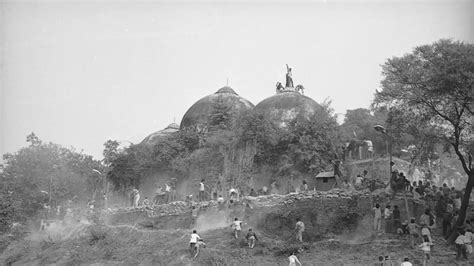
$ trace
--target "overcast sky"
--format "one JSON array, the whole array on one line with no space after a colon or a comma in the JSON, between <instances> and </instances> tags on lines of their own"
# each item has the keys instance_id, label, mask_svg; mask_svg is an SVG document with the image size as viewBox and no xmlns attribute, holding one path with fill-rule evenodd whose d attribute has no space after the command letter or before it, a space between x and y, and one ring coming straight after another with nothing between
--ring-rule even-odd
<instances>
[{"instance_id":1,"label":"overcast sky","mask_svg":"<svg viewBox=\"0 0 474 266\"><path fill-rule=\"evenodd\" d=\"M368 108L381 79L381 66L387 58L410 52L414 46L431 43L441 38L451 38L473 43L474 37L474 1L432 1L413 3L407 1L387 3L383 1L333 1L327 0L295 3L263 1L238 2L221 4L203 3L173 3L169 1L141 3L104 1L97 3L76 3L39 1L14 3L1 1L0 26L0 153L13 152L26 145L26 136L33 131L43 140L71 146L100 158L104 142L109 139L138 143L149 134L163 128L174 121L178 124L186 111L194 102L226 85L226 78L237 93L255 104L275 93L275 82L284 82L286 63L293 68L294 83L305 85L305 93L318 102L330 98L337 113L344 114L347 109Z\"/></svg>"}]
</instances>

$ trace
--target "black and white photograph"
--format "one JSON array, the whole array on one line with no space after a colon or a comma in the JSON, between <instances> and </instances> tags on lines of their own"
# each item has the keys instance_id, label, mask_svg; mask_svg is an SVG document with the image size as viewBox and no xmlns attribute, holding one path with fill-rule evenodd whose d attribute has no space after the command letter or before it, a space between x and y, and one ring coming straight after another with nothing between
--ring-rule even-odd
<instances>
[{"instance_id":1,"label":"black and white photograph","mask_svg":"<svg viewBox=\"0 0 474 266\"><path fill-rule=\"evenodd\" d=\"M36 0L0 0L0 265L228 265L407 266L474 265L474 0Z\"/></svg>"}]
</instances>

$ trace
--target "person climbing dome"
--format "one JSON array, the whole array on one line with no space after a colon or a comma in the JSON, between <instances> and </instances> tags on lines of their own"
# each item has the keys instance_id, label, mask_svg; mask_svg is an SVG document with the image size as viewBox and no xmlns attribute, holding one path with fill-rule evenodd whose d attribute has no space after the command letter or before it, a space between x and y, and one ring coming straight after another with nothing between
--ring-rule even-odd
<instances>
[{"instance_id":1,"label":"person climbing dome","mask_svg":"<svg viewBox=\"0 0 474 266\"><path fill-rule=\"evenodd\" d=\"M231 226L233 229L233 233L235 238L238 239L239 235L239 233L242 229L241 224L242 226L242 221L241 221L237 218L235 218Z\"/></svg>"},{"instance_id":2,"label":"person climbing dome","mask_svg":"<svg viewBox=\"0 0 474 266\"><path fill-rule=\"evenodd\" d=\"M297 221L295 227L296 233L296 237L298 241L303 242L302 237L302 235L305 229L305 227L304 223L299 219L301 218L297 218L296 221Z\"/></svg>"},{"instance_id":3,"label":"person climbing dome","mask_svg":"<svg viewBox=\"0 0 474 266\"><path fill-rule=\"evenodd\" d=\"M297 263L301 266L302 265L298 259L294 252L293 251L289 257L288 256L289 262L289 266L296 266L296 262Z\"/></svg>"},{"instance_id":4,"label":"person climbing dome","mask_svg":"<svg viewBox=\"0 0 474 266\"><path fill-rule=\"evenodd\" d=\"M199 239L201 239L199 235L198 235L196 230L193 230L193 231L190 238L190 252L192 257L196 249L196 245Z\"/></svg>"},{"instance_id":5,"label":"person climbing dome","mask_svg":"<svg viewBox=\"0 0 474 266\"><path fill-rule=\"evenodd\" d=\"M257 237L255 233L256 232L253 232L251 228L250 228L246 236L246 238L248 242L249 247L253 249L255 245L256 241L258 241Z\"/></svg>"}]
</instances>

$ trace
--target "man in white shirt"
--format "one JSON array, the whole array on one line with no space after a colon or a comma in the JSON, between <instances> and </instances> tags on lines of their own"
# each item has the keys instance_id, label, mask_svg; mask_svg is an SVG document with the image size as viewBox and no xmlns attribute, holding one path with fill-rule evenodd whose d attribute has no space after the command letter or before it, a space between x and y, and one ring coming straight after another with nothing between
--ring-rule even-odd
<instances>
[{"instance_id":1,"label":"man in white shirt","mask_svg":"<svg viewBox=\"0 0 474 266\"><path fill-rule=\"evenodd\" d=\"M366 143L367 147L368 154L368 158L372 158L373 154L373 145L372 141L368 140L363 141Z\"/></svg>"},{"instance_id":2,"label":"man in white shirt","mask_svg":"<svg viewBox=\"0 0 474 266\"><path fill-rule=\"evenodd\" d=\"M466 261L467 259L467 249L466 244L467 242L465 238L465 233L464 231L460 231L459 236L456 238L455 242L457 250L457 253L456 260L461 260L461 254Z\"/></svg>"},{"instance_id":3,"label":"man in white shirt","mask_svg":"<svg viewBox=\"0 0 474 266\"><path fill-rule=\"evenodd\" d=\"M431 244L432 242L430 230L429 231L428 225L424 224L422 224L422 227L421 234L423 238L424 239Z\"/></svg>"},{"instance_id":4,"label":"man in white shirt","mask_svg":"<svg viewBox=\"0 0 474 266\"><path fill-rule=\"evenodd\" d=\"M222 198L222 195L219 195L217 199L218 204L220 204L224 203L225 200L223 196Z\"/></svg>"},{"instance_id":5,"label":"man in white shirt","mask_svg":"<svg viewBox=\"0 0 474 266\"><path fill-rule=\"evenodd\" d=\"M191 235L190 240L189 244L190 242L190 252L192 257L193 255L193 253L195 249L196 245L196 243L197 243L199 239L201 239L199 235L198 235L196 230L193 230L193 233Z\"/></svg>"},{"instance_id":6,"label":"man in white shirt","mask_svg":"<svg viewBox=\"0 0 474 266\"><path fill-rule=\"evenodd\" d=\"M242 225L242 221L241 221L237 218L235 218L231 226L233 228L234 236L237 240L240 231L242 230L241 223Z\"/></svg>"},{"instance_id":7,"label":"man in white shirt","mask_svg":"<svg viewBox=\"0 0 474 266\"><path fill-rule=\"evenodd\" d=\"M456 195L454 199L453 200L454 208L455 210L459 210L461 206L461 199L460 195Z\"/></svg>"},{"instance_id":8,"label":"man in white shirt","mask_svg":"<svg viewBox=\"0 0 474 266\"><path fill-rule=\"evenodd\" d=\"M168 183L165 183L165 203L169 203L171 200L171 186L168 185Z\"/></svg>"},{"instance_id":9,"label":"man in white shirt","mask_svg":"<svg viewBox=\"0 0 474 266\"><path fill-rule=\"evenodd\" d=\"M473 251L472 242L472 240L474 236L472 233L472 229L467 229L464 236L465 238L465 243L468 255L469 253L470 255Z\"/></svg>"},{"instance_id":10,"label":"man in white shirt","mask_svg":"<svg viewBox=\"0 0 474 266\"><path fill-rule=\"evenodd\" d=\"M288 257L289 261L289 266L296 266L296 262L297 263L301 266L301 263L300 262L294 253L294 252Z\"/></svg>"},{"instance_id":11,"label":"man in white shirt","mask_svg":"<svg viewBox=\"0 0 474 266\"><path fill-rule=\"evenodd\" d=\"M238 201L238 193L237 189L233 188L232 187L229 191L229 196L230 200L236 201L237 199Z\"/></svg>"},{"instance_id":12,"label":"man in white shirt","mask_svg":"<svg viewBox=\"0 0 474 266\"><path fill-rule=\"evenodd\" d=\"M199 184L199 191L198 198L199 196L199 201L205 201L206 199L205 191L205 187L204 183L205 181L203 178Z\"/></svg>"},{"instance_id":13,"label":"man in white shirt","mask_svg":"<svg viewBox=\"0 0 474 266\"><path fill-rule=\"evenodd\" d=\"M401 266L413 266L413 265L409 260L409 258L404 258L404 260L401 264Z\"/></svg>"}]
</instances>

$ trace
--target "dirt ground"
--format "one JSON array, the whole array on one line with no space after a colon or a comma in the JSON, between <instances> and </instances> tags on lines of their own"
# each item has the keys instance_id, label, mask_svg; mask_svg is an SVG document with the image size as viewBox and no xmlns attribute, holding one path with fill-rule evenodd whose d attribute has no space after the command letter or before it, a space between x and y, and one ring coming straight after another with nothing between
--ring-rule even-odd
<instances>
[{"instance_id":1,"label":"dirt ground","mask_svg":"<svg viewBox=\"0 0 474 266\"><path fill-rule=\"evenodd\" d=\"M408 256L412 262L423 258L421 251L410 248L407 240L401 239L394 235L372 236L372 233L367 231L363 234L355 234L330 235L320 241L300 244L293 239L282 239L257 232L259 239L255 248L251 250L247 247L243 236L234 240L230 227L198 232L208 245L195 260L190 258L188 248L190 230L144 230L129 226L100 226L81 223L68 228L57 227L56 230L45 233L31 233L24 238L12 240L0 256L0 265L46 265L50 264L63 265L91 264L96 265L211 265L288 265L288 256L291 251L295 251L303 265L369 265L377 260L379 255L388 256L395 262L399 261ZM474 265L474 254L470 255L469 261L455 262L455 250L445 245L444 240L435 236L430 265Z\"/></svg>"}]
</instances>

